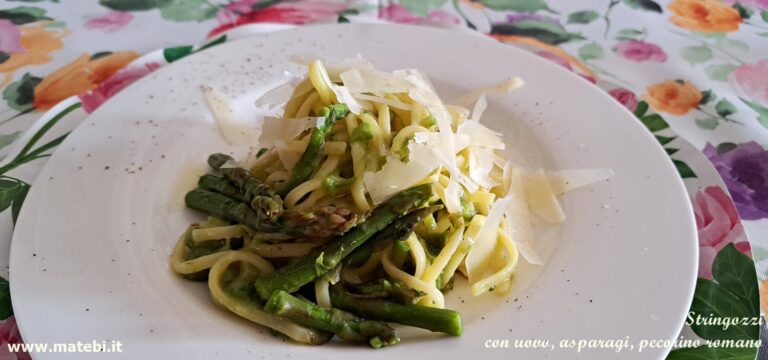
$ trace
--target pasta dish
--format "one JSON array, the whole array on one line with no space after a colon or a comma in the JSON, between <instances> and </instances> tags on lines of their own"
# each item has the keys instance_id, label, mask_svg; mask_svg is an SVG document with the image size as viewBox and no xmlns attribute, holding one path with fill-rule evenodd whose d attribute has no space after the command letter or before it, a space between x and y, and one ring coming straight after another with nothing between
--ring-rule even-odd
<instances>
[{"instance_id":1,"label":"pasta dish","mask_svg":"<svg viewBox=\"0 0 768 360\"><path fill-rule=\"evenodd\" d=\"M206 220L190 225L179 238L170 261L175 272L188 279L207 282L214 303L246 319L272 329L302 344L323 344L335 335L343 340L366 343L375 348L396 344L401 340L390 322L458 336L463 332L460 312L445 308L445 297L458 277L465 278L474 297L508 293L519 261L539 264L543 262L536 250L534 230L537 223L558 224L566 219L557 197L565 191L611 177L608 170L577 170L548 172L515 166L504 158L505 144L500 135L479 121L487 105L487 94L508 92L523 85L518 77L466 95L452 105L443 102L426 76L416 70L379 71L365 61L346 66L326 66L319 60L309 61L307 76L295 86L279 117L265 118L257 144L262 149L247 159L238 159L221 152L209 156L210 173L199 178L198 187L185 195L186 206L209 216Z\"/></svg>"}]
</instances>

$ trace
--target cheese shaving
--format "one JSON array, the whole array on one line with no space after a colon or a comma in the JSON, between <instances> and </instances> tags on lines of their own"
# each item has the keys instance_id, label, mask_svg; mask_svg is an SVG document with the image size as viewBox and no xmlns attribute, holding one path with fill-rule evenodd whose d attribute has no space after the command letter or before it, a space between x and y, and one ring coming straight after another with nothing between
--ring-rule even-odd
<instances>
[{"instance_id":1,"label":"cheese shaving","mask_svg":"<svg viewBox=\"0 0 768 360\"><path fill-rule=\"evenodd\" d=\"M285 141L279 140L274 142L274 147L283 166L287 171L292 171L295 166L298 162L302 154L291 150L288 146Z\"/></svg>"},{"instance_id":2,"label":"cheese shaving","mask_svg":"<svg viewBox=\"0 0 768 360\"><path fill-rule=\"evenodd\" d=\"M495 167L492 156L488 150L481 147L472 146L469 150L469 156L468 160L469 170L469 178L479 185L486 188L492 188L500 184L491 177L491 173Z\"/></svg>"},{"instance_id":3,"label":"cheese shaving","mask_svg":"<svg viewBox=\"0 0 768 360\"><path fill-rule=\"evenodd\" d=\"M523 183L526 199L529 207L532 212L550 223L562 223L565 219L565 215L550 184L549 180L543 170L540 169L527 175Z\"/></svg>"},{"instance_id":4,"label":"cheese shaving","mask_svg":"<svg viewBox=\"0 0 768 360\"><path fill-rule=\"evenodd\" d=\"M425 145L419 145L411 143L409 147L410 154L407 162L403 162L398 158L394 156L389 156L380 171L374 172L367 172L364 177L363 181L373 201L374 206L386 200L393 195L401 191L411 187L427 178L438 166L437 155L433 149Z\"/></svg>"},{"instance_id":5,"label":"cheese shaving","mask_svg":"<svg viewBox=\"0 0 768 360\"><path fill-rule=\"evenodd\" d=\"M502 150L505 149L505 144L501 139L501 135L478 122L474 121L468 121L459 125L457 133L468 137L471 144L478 146L494 149Z\"/></svg>"},{"instance_id":6,"label":"cheese shaving","mask_svg":"<svg viewBox=\"0 0 768 360\"><path fill-rule=\"evenodd\" d=\"M508 195L514 197L514 200L506 212L507 230L512 240L517 247L519 252L528 263L538 265L544 262L534 249L533 245L534 239L534 234L527 202L526 196L523 189L524 175L522 169L513 169L511 172L510 185Z\"/></svg>"},{"instance_id":7,"label":"cheese shaving","mask_svg":"<svg viewBox=\"0 0 768 360\"><path fill-rule=\"evenodd\" d=\"M515 197L514 194L510 194L494 202L494 203L479 232L476 239L470 239L471 247L465 261L467 273L470 283L476 282L483 277L490 262L489 260L496 246L499 227L504 216L513 202Z\"/></svg>"},{"instance_id":8,"label":"cheese shaving","mask_svg":"<svg viewBox=\"0 0 768 360\"><path fill-rule=\"evenodd\" d=\"M553 191L557 196L564 193L581 187L608 180L614 176L614 172L609 169L577 169L573 170L569 170L553 171L548 173L549 180Z\"/></svg>"},{"instance_id":9,"label":"cheese shaving","mask_svg":"<svg viewBox=\"0 0 768 360\"><path fill-rule=\"evenodd\" d=\"M487 94L501 94L508 93L524 85L524 82L518 76L495 85L473 91L461 97L458 101L459 104L463 106L468 106Z\"/></svg>"},{"instance_id":10,"label":"cheese shaving","mask_svg":"<svg viewBox=\"0 0 768 360\"><path fill-rule=\"evenodd\" d=\"M288 118L270 117L265 117L263 121L259 142L260 146L269 148L275 145L279 141L286 141L294 139L298 135L307 130L324 124L325 118L321 117Z\"/></svg>"},{"instance_id":11,"label":"cheese shaving","mask_svg":"<svg viewBox=\"0 0 768 360\"><path fill-rule=\"evenodd\" d=\"M259 135L259 130L251 123L235 115L235 113L232 108L231 101L223 93L216 89L209 86L200 86L207 104L213 115L219 133L225 141L231 145L247 145L252 144Z\"/></svg>"}]
</instances>

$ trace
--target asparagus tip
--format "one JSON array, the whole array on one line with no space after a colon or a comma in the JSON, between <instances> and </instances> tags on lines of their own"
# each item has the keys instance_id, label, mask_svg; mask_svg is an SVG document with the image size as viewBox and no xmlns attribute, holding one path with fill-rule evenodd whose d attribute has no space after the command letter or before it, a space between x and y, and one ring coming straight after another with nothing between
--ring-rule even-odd
<instances>
[{"instance_id":1,"label":"asparagus tip","mask_svg":"<svg viewBox=\"0 0 768 360\"><path fill-rule=\"evenodd\" d=\"M219 170L223 164L224 165L227 161L233 161L234 159L230 156L226 154L220 153L215 153L211 155L210 155L208 159L208 164L214 169Z\"/></svg>"}]
</instances>

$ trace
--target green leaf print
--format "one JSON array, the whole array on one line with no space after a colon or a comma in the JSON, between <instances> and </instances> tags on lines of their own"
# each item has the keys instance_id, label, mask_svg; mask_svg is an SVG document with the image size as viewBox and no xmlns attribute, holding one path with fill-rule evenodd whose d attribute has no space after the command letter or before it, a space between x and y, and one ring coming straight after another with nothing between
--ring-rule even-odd
<instances>
[{"instance_id":1,"label":"green leaf print","mask_svg":"<svg viewBox=\"0 0 768 360\"><path fill-rule=\"evenodd\" d=\"M555 12L549 8L544 0L473 0L473 2L482 4L491 9L504 11L525 12L534 12L542 10L553 12Z\"/></svg>"},{"instance_id":2,"label":"green leaf print","mask_svg":"<svg viewBox=\"0 0 768 360\"><path fill-rule=\"evenodd\" d=\"M756 263L762 262L764 260L768 259L768 249L761 247L757 245L752 245L751 248L751 252L753 260Z\"/></svg>"},{"instance_id":3,"label":"green leaf print","mask_svg":"<svg viewBox=\"0 0 768 360\"><path fill-rule=\"evenodd\" d=\"M23 181L13 178L4 176L0 178L0 213L11 207L12 219L15 224L22 205L30 188L30 185Z\"/></svg>"},{"instance_id":4,"label":"green leaf print","mask_svg":"<svg viewBox=\"0 0 768 360\"><path fill-rule=\"evenodd\" d=\"M707 61L713 58L713 54L711 49L705 45L700 45L698 46L687 46L682 49L682 57L686 60L693 65L694 64L702 63Z\"/></svg>"},{"instance_id":5,"label":"green leaf print","mask_svg":"<svg viewBox=\"0 0 768 360\"><path fill-rule=\"evenodd\" d=\"M573 24L588 24L597 19L600 15L596 12L591 10L585 10L572 13L568 16L567 22Z\"/></svg>"},{"instance_id":6,"label":"green leaf print","mask_svg":"<svg viewBox=\"0 0 768 360\"><path fill-rule=\"evenodd\" d=\"M749 318L757 316L747 303L724 287L713 281L699 278L697 282L693 300L690 310L696 314L706 318L710 317L729 318ZM690 326L695 333L704 339L710 340L739 339L758 339L759 327L739 324L730 326L723 330L723 325L711 325L694 322ZM754 287L758 286L755 281Z\"/></svg>"},{"instance_id":7,"label":"green leaf print","mask_svg":"<svg viewBox=\"0 0 768 360\"><path fill-rule=\"evenodd\" d=\"M556 45L576 40L583 40L584 37L576 33L571 33L567 31L553 19L551 21L531 20L523 20L512 23L501 23L493 24L491 30L491 34L502 35L514 35L519 36L532 37L549 44Z\"/></svg>"},{"instance_id":8,"label":"green leaf print","mask_svg":"<svg viewBox=\"0 0 768 360\"><path fill-rule=\"evenodd\" d=\"M645 10L660 13L664 12L663 11L662 7L654 1L650 0L621 0L624 4L633 9Z\"/></svg>"},{"instance_id":9,"label":"green leaf print","mask_svg":"<svg viewBox=\"0 0 768 360\"><path fill-rule=\"evenodd\" d=\"M657 135L655 137L658 142L662 145L665 145L675 140L677 138L675 137L669 137Z\"/></svg>"},{"instance_id":10,"label":"green leaf print","mask_svg":"<svg viewBox=\"0 0 768 360\"><path fill-rule=\"evenodd\" d=\"M29 140L15 157L0 168L0 174L4 174L17 167L28 162L44 157L50 156L49 150L51 150L60 144L66 137L69 133L60 136L36 148L33 148L51 128L69 113L81 107L83 105L79 102L71 105L53 117L35 132Z\"/></svg>"},{"instance_id":11,"label":"green leaf print","mask_svg":"<svg viewBox=\"0 0 768 360\"><path fill-rule=\"evenodd\" d=\"M695 314L702 317L752 319L759 316L759 295L757 277L752 259L737 250L734 244L728 244L717 254L712 265L713 281L702 278L698 279L691 309ZM756 340L759 336L759 326L751 323L739 323L730 325L699 323L688 318L693 331L703 339L712 340Z\"/></svg>"},{"instance_id":12,"label":"green leaf print","mask_svg":"<svg viewBox=\"0 0 768 360\"><path fill-rule=\"evenodd\" d=\"M732 7L737 10L739 14L742 19L747 19L751 17L754 13L754 11L749 8L745 7L739 3L737 1Z\"/></svg>"},{"instance_id":13,"label":"green leaf print","mask_svg":"<svg viewBox=\"0 0 768 360\"><path fill-rule=\"evenodd\" d=\"M220 9L218 6L212 5L208 0L172 0L163 4L159 7L161 15L164 19L179 22L184 22L195 21L199 22L214 18Z\"/></svg>"},{"instance_id":14,"label":"green leaf print","mask_svg":"<svg viewBox=\"0 0 768 360\"><path fill-rule=\"evenodd\" d=\"M704 105L715 99L716 97L712 91L713 90L706 90L701 92L702 98L699 103L699 105Z\"/></svg>"},{"instance_id":15,"label":"green leaf print","mask_svg":"<svg viewBox=\"0 0 768 360\"><path fill-rule=\"evenodd\" d=\"M647 112L649 108L648 102L644 101L639 101L635 109L634 114L637 118L642 118Z\"/></svg>"},{"instance_id":16,"label":"green leaf print","mask_svg":"<svg viewBox=\"0 0 768 360\"><path fill-rule=\"evenodd\" d=\"M761 10L761 17L764 22L768 23L768 10Z\"/></svg>"},{"instance_id":17,"label":"green leaf print","mask_svg":"<svg viewBox=\"0 0 768 360\"><path fill-rule=\"evenodd\" d=\"M651 114L641 118L641 120L646 127L652 132L656 132L665 129L669 127L668 123L658 114Z\"/></svg>"},{"instance_id":18,"label":"green leaf print","mask_svg":"<svg viewBox=\"0 0 768 360\"><path fill-rule=\"evenodd\" d=\"M142 11L151 10L162 6L170 2L172 0L99 0L99 2L102 6L118 11Z\"/></svg>"},{"instance_id":19,"label":"green leaf print","mask_svg":"<svg viewBox=\"0 0 768 360\"><path fill-rule=\"evenodd\" d=\"M9 283L6 279L0 277L0 319L4 320L13 315L13 313Z\"/></svg>"},{"instance_id":20,"label":"green leaf print","mask_svg":"<svg viewBox=\"0 0 768 360\"><path fill-rule=\"evenodd\" d=\"M768 108L767 108L756 102L746 100L746 99L741 98L739 99L758 114L757 120L763 127L768 128Z\"/></svg>"},{"instance_id":21,"label":"green leaf print","mask_svg":"<svg viewBox=\"0 0 768 360\"><path fill-rule=\"evenodd\" d=\"M735 143L731 142L724 142L717 145L716 149L718 154L721 155L726 153L738 147L739 146Z\"/></svg>"},{"instance_id":22,"label":"green leaf print","mask_svg":"<svg viewBox=\"0 0 768 360\"><path fill-rule=\"evenodd\" d=\"M16 223L22 206L25 200L27 195L30 188L30 185L26 183L22 183L22 188L16 195L15 199L14 199L11 207L12 213L12 220L14 224Z\"/></svg>"},{"instance_id":23,"label":"green leaf print","mask_svg":"<svg viewBox=\"0 0 768 360\"><path fill-rule=\"evenodd\" d=\"M587 61L604 58L604 50L600 45L595 42L591 42L582 46L578 50L578 54L582 61Z\"/></svg>"},{"instance_id":24,"label":"green leaf print","mask_svg":"<svg viewBox=\"0 0 768 360\"><path fill-rule=\"evenodd\" d=\"M728 116L737 112L736 107L730 102L726 99L721 99L715 104L715 109L718 115L724 118Z\"/></svg>"},{"instance_id":25,"label":"green leaf print","mask_svg":"<svg viewBox=\"0 0 768 360\"><path fill-rule=\"evenodd\" d=\"M192 53L194 47L190 46L178 46L180 47L167 48L163 50L163 55L165 60L169 63L173 62L186 56Z\"/></svg>"},{"instance_id":26,"label":"green leaf print","mask_svg":"<svg viewBox=\"0 0 768 360\"><path fill-rule=\"evenodd\" d=\"M726 81L728 76L731 72L737 68L737 65L727 64L715 64L705 67L704 71L708 78L715 81Z\"/></svg>"},{"instance_id":27,"label":"green leaf print","mask_svg":"<svg viewBox=\"0 0 768 360\"><path fill-rule=\"evenodd\" d=\"M33 109L34 97L34 89L42 80L41 78L33 76L27 73L22 76L22 79L10 84L3 90L2 97L10 108L21 112Z\"/></svg>"},{"instance_id":28,"label":"green leaf print","mask_svg":"<svg viewBox=\"0 0 768 360\"><path fill-rule=\"evenodd\" d=\"M664 120L662 116L658 114L646 114L648 110L648 104L644 101L639 101L634 113L634 114L652 134L669 128L669 124ZM682 178L696 178L697 176L693 170L685 162L671 158L678 172ZM658 142L663 146L667 145L676 139L678 137L672 136L654 135ZM675 153L680 149L670 148L664 148L669 156Z\"/></svg>"},{"instance_id":29,"label":"green leaf print","mask_svg":"<svg viewBox=\"0 0 768 360\"><path fill-rule=\"evenodd\" d=\"M9 145L13 143L20 135L22 131L18 131L8 134L0 134L0 149L4 148Z\"/></svg>"},{"instance_id":30,"label":"green leaf print","mask_svg":"<svg viewBox=\"0 0 768 360\"><path fill-rule=\"evenodd\" d=\"M21 6L15 8L0 10L0 20L8 20L17 25L35 22L42 20L51 20L51 18L45 16L46 10L40 8L34 7Z\"/></svg>"},{"instance_id":31,"label":"green leaf print","mask_svg":"<svg viewBox=\"0 0 768 360\"><path fill-rule=\"evenodd\" d=\"M757 285L757 278L754 263L749 257L737 250L733 244L729 244L722 249L718 254L715 259L712 266L712 272L714 280L747 303L752 312L752 316L758 316L759 312L759 293Z\"/></svg>"},{"instance_id":32,"label":"green leaf print","mask_svg":"<svg viewBox=\"0 0 768 360\"><path fill-rule=\"evenodd\" d=\"M726 38L721 38L716 40L716 44L727 50L736 50L744 52L749 52L750 48L748 44L740 40L724 37Z\"/></svg>"},{"instance_id":33,"label":"green leaf print","mask_svg":"<svg viewBox=\"0 0 768 360\"><path fill-rule=\"evenodd\" d=\"M0 212L4 211L11 206L14 201L20 194L24 193L25 197L25 187L26 183L17 179L12 178L8 177L0 177Z\"/></svg>"},{"instance_id":34,"label":"green leaf print","mask_svg":"<svg viewBox=\"0 0 768 360\"><path fill-rule=\"evenodd\" d=\"M171 48L167 48L163 50L163 55L165 60L170 63L178 60L193 53L195 53L226 42L227 36L223 35L207 43L198 49L196 51L193 46L180 46Z\"/></svg>"},{"instance_id":35,"label":"green leaf print","mask_svg":"<svg viewBox=\"0 0 768 360\"><path fill-rule=\"evenodd\" d=\"M616 36L616 40L622 41L629 40L641 40L645 35L645 30L640 30L636 29L626 28L627 29L622 29L618 31Z\"/></svg>"},{"instance_id":36,"label":"green leaf print","mask_svg":"<svg viewBox=\"0 0 768 360\"><path fill-rule=\"evenodd\" d=\"M221 44L225 43L227 39L227 35L222 35L217 38L208 42L202 46L196 51L201 51Z\"/></svg>"},{"instance_id":37,"label":"green leaf print","mask_svg":"<svg viewBox=\"0 0 768 360\"><path fill-rule=\"evenodd\" d=\"M695 122L696 126L702 129L709 130L713 130L719 126L719 119L711 117L706 117L708 118L699 118L695 119Z\"/></svg>"},{"instance_id":38,"label":"green leaf print","mask_svg":"<svg viewBox=\"0 0 768 360\"><path fill-rule=\"evenodd\" d=\"M437 9L444 5L448 0L400 0L398 3L408 9L412 13L419 16L427 16L431 10Z\"/></svg>"},{"instance_id":39,"label":"green leaf print","mask_svg":"<svg viewBox=\"0 0 768 360\"><path fill-rule=\"evenodd\" d=\"M679 174L683 179L688 178L697 178L697 176L695 172L691 169L689 165L683 161L675 159L672 159L673 162Z\"/></svg>"}]
</instances>

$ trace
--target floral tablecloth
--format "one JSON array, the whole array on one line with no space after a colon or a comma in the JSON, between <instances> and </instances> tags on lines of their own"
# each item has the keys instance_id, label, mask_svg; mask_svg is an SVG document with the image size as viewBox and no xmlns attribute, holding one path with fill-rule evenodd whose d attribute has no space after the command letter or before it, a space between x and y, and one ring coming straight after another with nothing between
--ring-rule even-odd
<instances>
[{"instance_id":1,"label":"floral tablecloth","mask_svg":"<svg viewBox=\"0 0 768 360\"><path fill-rule=\"evenodd\" d=\"M585 1L551 0L425 0L376 1L186 0L101 0L97 2L67 2L56 0L0 0L0 156L4 156L0 172L0 275L6 277L13 223L40 167L78 121L133 81L179 58L235 37L228 29L255 23L306 24L316 22L378 21L473 30L514 46L519 46L555 62L603 88L638 117L666 149L684 179L694 207L699 234L701 266L692 310L724 316L757 316L758 302L764 314L768 311L768 89L768 0L617 0ZM20 342L11 304L7 281L0 281L0 359L29 358L27 353L10 353L4 344ZM754 358L756 349L710 348L675 350L669 358ZM693 325L682 333L707 339L757 338L758 328L746 326L722 330Z\"/></svg>"}]
</instances>

